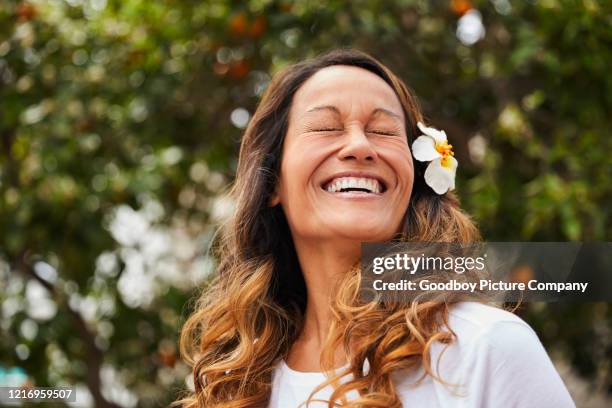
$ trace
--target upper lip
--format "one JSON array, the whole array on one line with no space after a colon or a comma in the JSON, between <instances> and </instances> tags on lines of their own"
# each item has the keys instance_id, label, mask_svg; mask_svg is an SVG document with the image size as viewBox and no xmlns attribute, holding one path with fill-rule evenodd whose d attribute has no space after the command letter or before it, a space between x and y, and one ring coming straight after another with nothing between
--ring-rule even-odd
<instances>
[{"instance_id":1,"label":"upper lip","mask_svg":"<svg viewBox=\"0 0 612 408\"><path fill-rule=\"evenodd\" d=\"M378 175L371 172L365 171L345 171L336 173L331 176L326 178L321 184L321 187L325 189L325 186L334 179L344 177L367 178L375 179L379 182L382 187L382 192L386 191L389 185L387 181L382 177Z\"/></svg>"}]
</instances>

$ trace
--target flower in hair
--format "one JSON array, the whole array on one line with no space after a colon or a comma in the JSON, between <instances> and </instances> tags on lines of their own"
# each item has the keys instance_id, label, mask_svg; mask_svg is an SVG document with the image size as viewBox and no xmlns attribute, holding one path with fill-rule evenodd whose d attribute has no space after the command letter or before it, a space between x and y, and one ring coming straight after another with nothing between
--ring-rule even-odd
<instances>
[{"instance_id":1,"label":"flower in hair","mask_svg":"<svg viewBox=\"0 0 612 408\"><path fill-rule=\"evenodd\" d=\"M419 122L416 124L423 134L416 139L412 145L412 150L414 158L419 161L430 161L424 174L425 182L438 194L443 194L455 188L455 177L458 164L457 160L453 156L452 145L448 144L446 133L443 131L427 127L423 123Z\"/></svg>"}]
</instances>

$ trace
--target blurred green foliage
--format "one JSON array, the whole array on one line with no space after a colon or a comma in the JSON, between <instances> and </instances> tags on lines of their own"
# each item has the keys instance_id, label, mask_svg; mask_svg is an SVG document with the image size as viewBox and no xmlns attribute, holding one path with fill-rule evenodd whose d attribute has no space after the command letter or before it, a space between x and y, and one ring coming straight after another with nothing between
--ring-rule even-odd
<instances>
[{"instance_id":1,"label":"blurred green foliage","mask_svg":"<svg viewBox=\"0 0 612 408\"><path fill-rule=\"evenodd\" d=\"M186 305L215 264L206 254L216 222L232 207L221 195L235 168L237 148L247 112L252 113L272 73L288 64L338 46L352 46L371 53L398 73L419 97L431 125L447 130L460 162L458 191L467 210L475 216L487 240L610 240L612 236L612 146L610 113L612 109L612 3L601 1L395 1L296 1L78 0L1 1L0 10L0 367L22 367L37 385L78 384L89 391L95 406L159 406L174 400L189 371L177 356L177 338ZM525 306L522 311L550 351L560 354L599 391L611 391L610 304Z\"/></svg>"}]
</instances>

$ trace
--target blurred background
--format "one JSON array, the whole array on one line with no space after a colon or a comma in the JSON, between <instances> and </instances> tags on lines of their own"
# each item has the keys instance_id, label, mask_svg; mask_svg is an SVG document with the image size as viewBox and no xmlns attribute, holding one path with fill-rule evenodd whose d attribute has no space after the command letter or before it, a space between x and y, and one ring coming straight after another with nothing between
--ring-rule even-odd
<instances>
[{"instance_id":1,"label":"blurred background","mask_svg":"<svg viewBox=\"0 0 612 408\"><path fill-rule=\"evenodd\" d=\"M239 140L272 74L285 66L336 46L352 46L370 53L394 70L417 93L430 124L447 131L460 163L457 186L464 207L476 218L487 241L612 241L612 121L612 1L509 0L369 1L76 0L0 1L0 386L27 383L40 386L78 385L78 406L115 407L159 407L175 399L190 373L177 354L177 337L190 303L216 265L206 252L217 223L232 211L232 203L223 196L235 170ZM609 303L562 304L526 304L517 312L535 328L580 407L612 407L612 309Z\"/></svg>"}]
</instances>

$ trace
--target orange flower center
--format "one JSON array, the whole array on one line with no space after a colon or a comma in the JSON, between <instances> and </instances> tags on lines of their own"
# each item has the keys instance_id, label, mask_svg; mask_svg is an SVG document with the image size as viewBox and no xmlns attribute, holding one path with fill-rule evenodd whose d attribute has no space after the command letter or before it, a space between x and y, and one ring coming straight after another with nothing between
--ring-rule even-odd
<instances>
[{"instance_id":1,"label":"orange flower center","mask_svg":"<svg viewBox=\"0 0 612 408\"><path fill-rule=\"evenodd\" d=\"M436 143L435 149L443 156L443 159L445 159L449 156L454 156L454 152L452 150L452 145L451 145L447 143L449 142L445 141L441 143Z\"/></svg>"}]
</instances>

